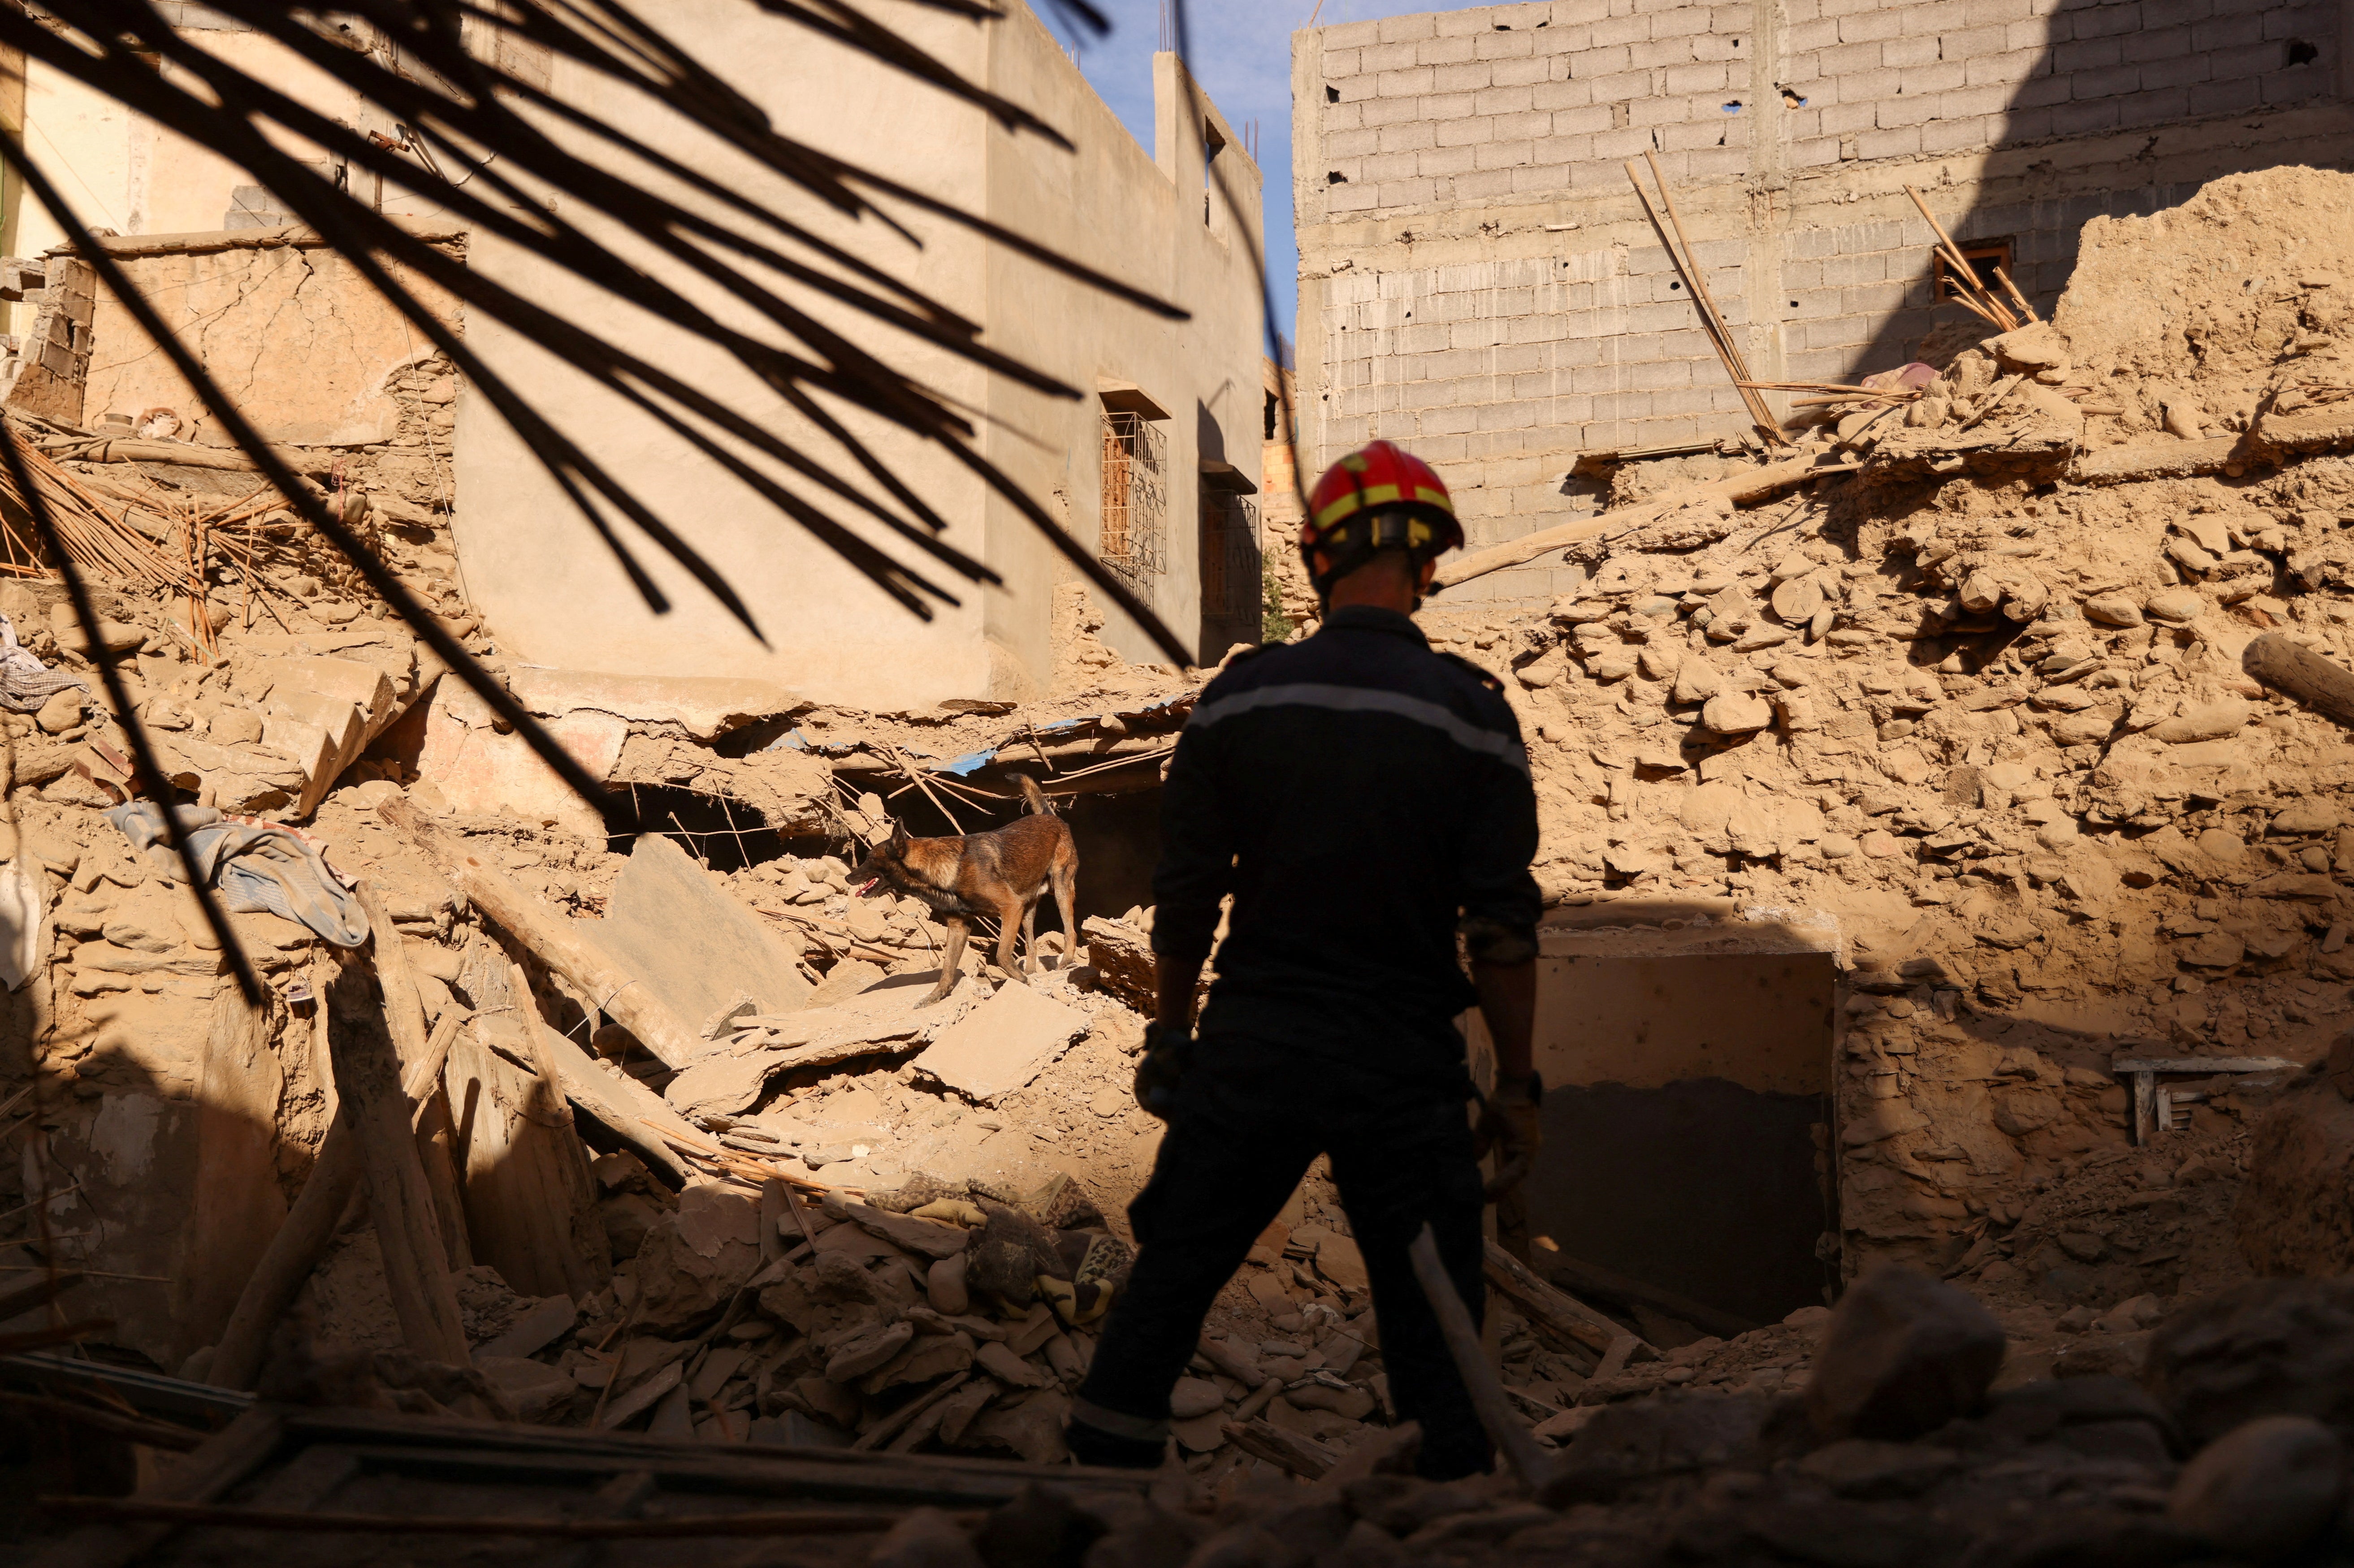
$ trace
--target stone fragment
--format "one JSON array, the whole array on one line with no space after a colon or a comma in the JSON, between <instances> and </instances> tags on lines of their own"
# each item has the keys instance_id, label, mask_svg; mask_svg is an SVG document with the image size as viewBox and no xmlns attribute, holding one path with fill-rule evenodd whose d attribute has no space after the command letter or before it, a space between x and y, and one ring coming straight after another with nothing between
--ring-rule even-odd
<instances>
[{"instance_id":1,"label":"stone fragment","mask_svg":"<svg viewBox=\"0 0 2354 1568\"><path fill-rule=\"evenodd\" d=\"M866 1561L870 1568L987 1568L984 1560L972 1540L951 1516L936 1508L923 1507L904 1515L875 1546Z\"/></svg>"},{"instance_id":2,"label":"stone fragment","mask_svg":"<svg viewBox=\"0 0 2354 1568\"><path fill-rule=\"evenodd\" d=\"M2216 930L2197 937L2180 945L2176 952L2182 962L2199 968L2229 969L2238 964L2245 955L2245 945L2242 938L2230 932Z\"/></svg>"},{"instance_id":3,"label":"stone fragment","mask_svg":"<svg viewBox=\"0 0 2354 1568\"><path fill-rule=\"evenodd\" d=\"M760 1265L756 1197L714 1182L685 1187L675 1210L664 1213L648 1228L637 1254L642 1294L638 1328L653 1333L682 1327L716 1308L749 1280Z\"/></svg>"},{"instance_id":4,"label":"stone fragment","mask_svg":"<svg viewBox=\"0 0 2354 1568\"><path fill-rule=\"evenodd\" d=\"M1995 356L1998 364L2006 371L2034 372L2067 368L2073 360L2068 341L2050 322L2038 322L1988 339L1981 346Z\"/></svg>"},{"instance_id":5,"label":"stone fragment","mask_svg":"<svg viewBox=\"0 0 2354 1568\"><path fill-rule=\"evenodd\" d=\"M1764 699L1746 693L1724 691L1709 699L1702 708L1702 726L1719 736L1736 736L1755 733L1770 727L1774 716L1772 707Z\"/></svg>"},{"instance_id":6,"label":"stone fragment","mask_svg":"<svg viewBox=\"0 0 2354 1568\"><path fill-rule=\"evenodd\" d=\"M918 1072L983 1105L1025 1086L1074 1041L1087 1033L1092 1022L1087 1014L1045 996L1043 991L1028 984L1010 983L944 1032L916 1059Z\"/></svg>"},{"instance_id":7,"label":"stone fragment","mask_svg":"<svg viewBox=\"0 0 2354 1568\"><path fill-rule=\"evenodd\" d=\"M1843 1294L1825 1334L1805 1396L1808 1414L1817 1432L1827 1439L1854 1436L1904 1440L1929 1432L1956 1417L1978 1414L2003 1358L2007 1341L2000 1323L1968 1293L1892 1265L1864 1275Z\"/></svg>"},{"instance_id":8,"label":"stone fragment","mask_svg":"<svg viewBox=\"0 0 2354 1568\"><path fill-rule=\"evenodd\" d=\"M2237 733L2245 726L2253 712L2249 703L2232 696L2216 702L2200 705L2156 724L2148 732L2154 738L2171 744L2188 744L2221 738Z\"/></svg>"},{"instance_id":9,"label":"stone fragment","mask_svg":"<svg viewBox=\"0 0 2354 1568\"><path fill-rule=\"evenodd\" d=\"M2273 818L2269 831L2274 833L2296 836L2333 834L2342 823L2342 813L2335 805L2325 800L2306 800L2295 802L2284 809Z\"/></svg>"},{"instance_id":10,"label":"stone fragment","mask_svg":"<svg viewBox=\"0 0 2354 1568\"><path fill-rule=\"evenodd\" d=\"M1184 1420L1205 1415L1222 1409L1225 1403L1225 1395L1215 1383L1202 1378L1185 1377L1179 1380L1171 1393L1171 1412L1172 1419Z\"/></svg>"},{"instance_id":11,"label":"stone fragment","mask_svg":"<svg viewBox=\"0 0 2354 1568\"><path fill-rule=\"evenodd\" d=\"M2249 1421L2202 1449L2180 1472L2168 1499L2167 1516L2235 1559L2267 1563L2286 1556L2311 1541L2338 1512L2344 1492L2345 1446L2328 1427L2306 1416L2274 1415Z\"/></svg>"},{"instance_id":12,"label":"stone fragment","mask_svg":"<svg viewBox=\"0 0 2354 1568\"><path fill-rule=\"evenodd\" d=\"M929 1266L927 1281L927 1298L932 1308L947 1316L960 1316L970 1309L970 1295L966 1283L966 1258L960 1255L938 1259Z\"/></svg>"},{"instance_id":13,"label":"stone fragment","mask_svg":"<svg viewBox=\"0 0 2354 1568\"><path fill-rule=\"evenodd\" d=\"M999 1383L1020 1388L1042 1388L1049 1380L1045 1373L1016 1354L1005 1344L995 1340L979 1345L973 1363Z\"/></svg>"},{"instance_id":14,"label":"stone fragment","mask_svg":"<svg viewBox=\"0 0 2354 1568\"><path fill-rule=\"evenodd\" d=\"M1788 626L1806 626L1824 605L1825 594L1819 583L1811 575L1785 580L1774 591L1771 602L1776 614Z\"/></svg>"},{"instance_id":15,"label":"stone fragment","mask_svg":"<svg viewBox=\"0 0 2354 1568\"><path fill-rule=\"evenodd\" d=\"M43 704L36 715L36 724L45 734L58 735L80 724L89 694L80 689L69 687L54 693Z\"/></svg>"},{"instance_id":16,"label":"stone fragment","mask_svg":"<svg viewBox=\"0 0 2354 1568\"><path fill-rule=\"evenodd\" d=\"M570 1375L555 1367L525 1357L477 1354L472 1362L523 1421L535 1423L547 1420L566 1410L578 1386Z\"/></svg>"},{"instance_id":17,"label":"stone fragment","mask_svg":"<svg viewBox=\"0 0 2354 1568\"><path fill-rule=\"evenodd\" d=\"M2204 1445L2259 1415L2298 1414L2323 1421L2344 1436L2354 1432L2354 1279L2255 1279L2200 1298L2178 1309L2154 1331L2144 1358L2143 1379L2193 1445Z\"/></svg>"},{"instance_id":18,"label":"stone fragment","mask_svg":"<svg viewBox=\"0 0 2354 1568\"><path fill-rule=\"evenodd\" d=\"M2146 600L2143 607L2147 619L2168 624L2189 625L2207 610L2208 603L2204 597L2189 588L2177 588L2155 594Z\"/></svg>"},{"instance_id":19,"label":"stone fragment","mask_svg":"<svg viewBox=\"0 0 2354 1568\"><path fill-rule=\"evenodd\" d=\"M854 1334L834 1348L825 1365L825 1378L838 1384L850 1383L896 1357L914 1338L914 1325L903 1319L872 1327Z\"/></svg>"},{"instance_id":20,"label":"stone fragment","mask_svg":"<svg viewBox=\"0 0 2354 1568\"><path fill-rule=\"evenodd\" d=\"M1670 697L1671 702L1684 705L1704 703L1723 690L1722 678L1712 665L1698 655L1689 655L1677 667Z\"/></svg>"},{"instance_id":21,"label":"stone fragment","mask_svg":"<svg viewBox=\"0 0 2354 1568\"><path fill-rule=\"evenodd\" d=\"M2117 627L2131 628L2145 624L2141 607L2123 592L2112 592L2094 596L2083 601L2082 608L2086 618L2096 622Z\"/></svg>"},{"instance_id":22,"label":"stone fragment","mask_svg":"<svg viewBox=\"0 0 2354 1568\"><path fill-rule=\"evenodd\" d=\"M1539 1500L1554 1509L1579 1502L1606 1502L1616 1498L1622 1488L1663 1477L1752 1461L1770 1404L1764 1395L1673 1393L1649 1399L1603 1405L1564 1450L1555 1472L1539 1490Z\"/></svg>"}]
</instances>

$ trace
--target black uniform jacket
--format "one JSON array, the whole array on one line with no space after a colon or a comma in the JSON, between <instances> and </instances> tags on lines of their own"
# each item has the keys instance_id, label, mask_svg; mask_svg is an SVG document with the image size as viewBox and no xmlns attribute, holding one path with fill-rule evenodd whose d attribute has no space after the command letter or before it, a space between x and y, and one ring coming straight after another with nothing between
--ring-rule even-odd
<instances>
[{"instance_id":1,"label":"black uniform jacket","mask_svg":"<svg viewBox=\"0 0 2354 1568\"><path fill-rule=\"evenodd\" d=\"M1290 1045L1391 1076L1460 1085L1464 1046L1452 1021L1475 1000L1457 956L1459 928L1473 957L1508 963L1532 957L1541 895L1529 870L1538 836L1529 764L1517 723L1494 678L1467 662L1432 651L1409 617L1361 605L1340 609L1309 639L1241 657L1205 688L1176 748L1162 800L1163 855L1155 875L1155 950L1186 958L1209 950L1225 894L1235 898L1200 1032Z\"/></svg>"}]
</instances>

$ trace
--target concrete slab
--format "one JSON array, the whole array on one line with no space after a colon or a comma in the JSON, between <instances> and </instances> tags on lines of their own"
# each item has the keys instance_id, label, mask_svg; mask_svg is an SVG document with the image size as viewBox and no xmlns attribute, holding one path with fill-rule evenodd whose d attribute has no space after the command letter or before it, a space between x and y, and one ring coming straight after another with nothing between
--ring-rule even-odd
<instances>
[{"instance_id":1,"label":"concrete slab","mask_svg":"<svg viewBox=\"0 0 2354 1568\"><path fill-rule=\"evenodd\" d=\"M1087 1013L1049 999L1033 986L1010 983L941 1035L917 1061L920 1071L972 1099L986 1104L1029 1083L1044 1067L1092 1026Z\"/></svg>"},{"instance_id":2,"label":"concrete slab","mask_svg":"<svg viewBox=\"0 0 2354 1568\"><path fill-rule=\"evenodd\" d=\"M605 919L584 927L586 934L690 1028L748 995L762 1014L787 1014L801 1007L813 987L798 969L797 958L771 930L764 918L716 884L709 873L666 837L642 834L613 888Z\"/></svg>"},{"instance_id":3,"label":"concrete slab","mask_svg":"<svg viewBox=\"0 0 2354 1568\"><path fill-rule=\"evenodd\" d=\"M769 682L713 676L664 676L610 673L525 665L510 672L509 687L518 701L535 715L552 716L584 709L599 711L649 727L674 730L707 742L758 718L790 712L804 705L794 692Z\"/></svg>"},{"instance_id":4,"label":"concrete slab","mask_svg":"<svg viewBox=\"0 0 2354 1568\"><path fill-rule=\"evenodd\" d=\"M713 1053L688 1065L665 1086L664 1098L684 1115L738 1114L756 1105L770 1075L798 1067L846 1060L872 1050L906 1049L939 1036L963 1016L977 998L978 985L968 978L938 1004L918 1010L933 981L928 976L898 977L830 1006L803 1009L755 1033L715 1044Z\"/></svg>"}]
</instances>

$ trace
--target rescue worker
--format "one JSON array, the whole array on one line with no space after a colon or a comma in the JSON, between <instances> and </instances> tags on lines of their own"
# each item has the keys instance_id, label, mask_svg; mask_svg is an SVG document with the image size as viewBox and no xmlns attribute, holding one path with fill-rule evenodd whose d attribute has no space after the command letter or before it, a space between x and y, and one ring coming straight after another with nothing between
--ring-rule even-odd
<instances>
[{"instance_id":1,"label":"rescue worker","mask_svg":"<svg viewBox=\"0 0 2354 1568\"><path fill-rule=\"evenodd\" d=\"M1493 1453L1412 1269L1406 1248L1427 1223L1454 1286L1477 1317L1483 1304L1480 1148L1501 1143L1501 1164L1524 1171L1535 1150L1541 1084L1530 1062L1538 890L1529 868L1539 837L1529 765L1516 721L1493 675L1430 648L1412 620L1442 554L1464 542L1447 489L1428 465L1379 440L1332 466L1312 493L1299 546L1326 613L1312 637L1242 655L1204 690L1177 747L1163 792L1163 854L1154 878L1158 1006L1136 1079L1139 1102L1169 1123L1151 1179L1129 1209L1140 1250L1128 1287L1115 1302L1068 1423L1069 1447L1081 1463L1151 1467L1163 1460L1173 1384L1195 1351L1206 1311L1320 1152L1325 1154L1370 1279L1391 1393L1402 1416L1421 1423L1420 1474L1441 1480L1488 1470ZM1500 1074L1475 1132L1467 1106L1474 1092L1456 1018L1476 1001L1495 1043ZM1234 905L1196 1037L1191 1008L1227 894Z\"/></svg>"}]
</instances>

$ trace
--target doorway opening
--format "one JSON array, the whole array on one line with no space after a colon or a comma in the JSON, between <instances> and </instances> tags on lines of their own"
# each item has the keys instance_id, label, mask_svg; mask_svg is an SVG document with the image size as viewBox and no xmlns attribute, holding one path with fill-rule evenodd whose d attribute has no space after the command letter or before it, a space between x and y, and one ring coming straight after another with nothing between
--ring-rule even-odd
<instances>
[{"instance_id":1,"label":"doorway opening","mask_svg":"<svg viewBox=\"0 0 2354 1568\"><path fill-rule=\"evenodd\" d=\"M1742 921L1733 910L1646 912L1622 902L1560 911L1541 935L1535 1062L1545 1081L1543 1154L1528 1187L1529 1229L1559 1250L1532 1249L1532 1267L1559 1270L1565 1288L1617 1278L1634 1314L1673 1316L1671 1298L1708 1308L1706 1331L1776 1322L1797 1308L1825 1304L1837 1267L1819 1255L1819 1238L1833 1225L1829 1158L1836 969L1830 933L1776 921Z\"/></svg>"}]
</instances>

